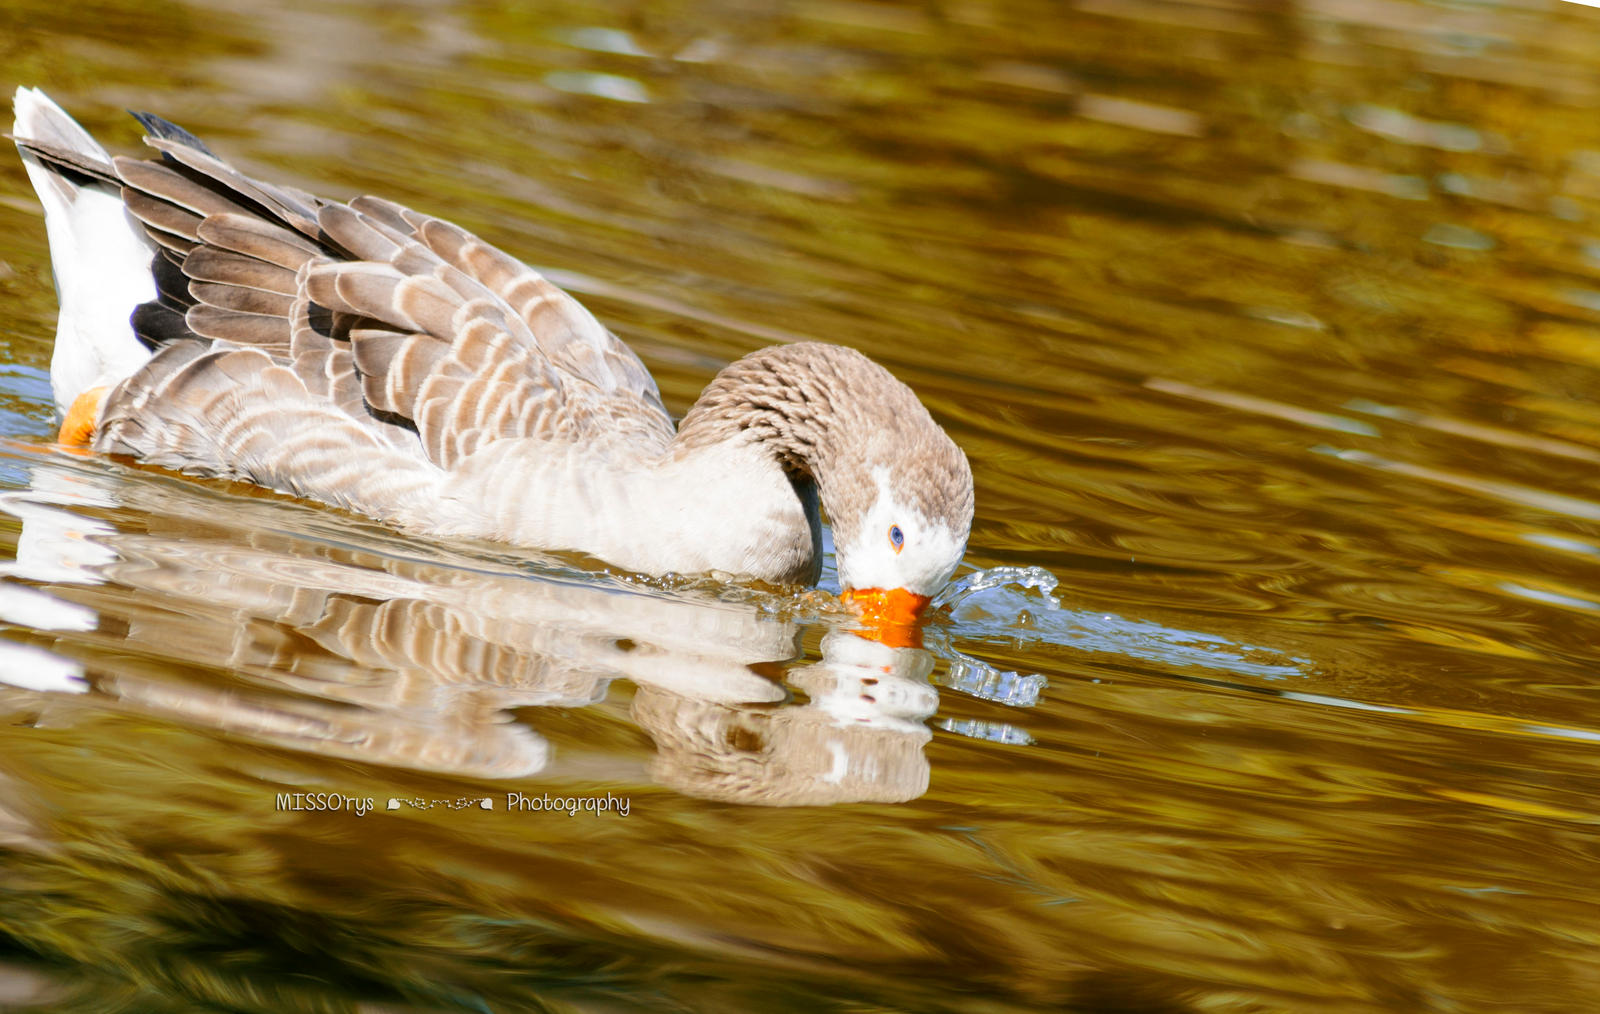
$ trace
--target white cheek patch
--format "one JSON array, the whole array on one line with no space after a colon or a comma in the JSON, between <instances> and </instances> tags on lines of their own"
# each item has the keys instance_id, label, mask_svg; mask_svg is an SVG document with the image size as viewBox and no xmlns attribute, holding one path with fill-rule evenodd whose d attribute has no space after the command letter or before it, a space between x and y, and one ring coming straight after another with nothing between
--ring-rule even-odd
<instances>
[{"instance_id":1,"label":"white cheek patch","mask_svg":"<svg viewBox=\"0 0 1600 1014\"><path fill-rule=\"evenodd\" d=\"M841 585L846 588L903 588L918 594L931 596L945 584L960 561L965 549L965 540L957 538L942 521L931 521L919 511L898 501L891 486L888 467L879 466L872 471L879 495L862 519L853 542L836 544L836 557ZM899 526L905 539L900 551L896 552L889 535L890 526Z\"/></svg>"}]
</instances>

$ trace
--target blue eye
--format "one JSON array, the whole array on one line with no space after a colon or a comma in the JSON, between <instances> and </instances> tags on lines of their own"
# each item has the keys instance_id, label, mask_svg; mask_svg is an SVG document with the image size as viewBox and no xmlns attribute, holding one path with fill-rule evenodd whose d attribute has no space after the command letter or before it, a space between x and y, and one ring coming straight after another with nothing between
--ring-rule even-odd
<instances>
[{"instance_id":1,"label":"blue eye","mask_svg":"<svg viewBox=\"0 0 1600 1014\"><path fill-rule=\"evenodd\" d=\"M904 536L901 529L896 525L891 525L888 531L889 539L893 548L896 553L900 552L903 546L904 540Z\"/></svg>"}]
</instances>

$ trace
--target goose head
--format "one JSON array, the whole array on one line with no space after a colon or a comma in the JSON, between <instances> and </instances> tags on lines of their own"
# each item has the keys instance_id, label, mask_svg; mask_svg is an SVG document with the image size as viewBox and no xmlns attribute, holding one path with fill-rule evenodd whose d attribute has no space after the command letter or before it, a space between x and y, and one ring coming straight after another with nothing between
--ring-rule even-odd
<instances>
[{"instance_id":1,"label":"goose head","mask_svg":"<svg viewBox=\"0 0 1600 1014\"><path fill-rule=\"evenodd\" d=\"M954 572L963 557L974 513L974 483L967 457L936 422L910 388L861 353L845 347L821 343L798 343L761 349L726 367L712 382L680 424L679 443L735 438L760 443L788 473L812 480L832 527L837 568L844 599L858 608L869 626L911 624Z\"/></svg>"},{"instance_id":2,"label":"goose head","mask_svg":"<svg viewBox=\"0 0 1600 1014\"><path fill-rule=\"evenodd\" d=\"M823 503L832 524L837 569L843 598L856 606L871 625L901 625L913 622L932 598L949 580L964 555L973 516L973 488L970 468L963 453L916 403L925 420L879 430L839 488L825 481L819 482Z\"/></svg>"}]
</instances>

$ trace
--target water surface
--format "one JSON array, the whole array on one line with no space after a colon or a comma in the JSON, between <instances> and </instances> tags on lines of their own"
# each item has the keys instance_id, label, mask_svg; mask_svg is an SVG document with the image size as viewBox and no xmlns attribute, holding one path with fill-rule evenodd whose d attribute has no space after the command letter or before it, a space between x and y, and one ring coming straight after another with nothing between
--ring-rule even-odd
<instances>
[{"instance_id":1,"label":"water surface","mask_svg":"<svg viewBox=\"0 0 1600 1014\"><path fill-rule=\"evenodd\" d=\"M794 3L54 4L26 0L0 9L4 85L42 85L117 151L138 145L128 106L172 117L248 170L341 198L372 192L458 221L550 273L642 354L678 414L722 364L774 340L839 340L873 355L913 386L973 461L979 508L966 568L914 649L863 640L827 597L693 580L643 581L579 558L425 540L244 486L188 479L54 448L47 372L55 309L42 223L19 164L0 162L0 1007L78 1011L482 1010L1359 1012L1584 1011L1600 993L1596 816L1600 592L1600 14L1568 3L1412 3L1405 0Z\"/></svg>"}]
</instances>

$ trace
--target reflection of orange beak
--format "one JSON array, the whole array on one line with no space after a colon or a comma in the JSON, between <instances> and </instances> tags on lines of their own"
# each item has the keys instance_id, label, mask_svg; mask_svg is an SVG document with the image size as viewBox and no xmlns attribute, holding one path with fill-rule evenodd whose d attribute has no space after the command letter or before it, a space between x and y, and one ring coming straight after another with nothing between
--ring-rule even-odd
<instances>
[{"instance_id":1,"label":"reflection of orange beak","mask_svg":"<svg viewBox=\"0 0 1600 1014\"><path fill-rule=\"evenodd\" d=\"M920 633L916 625L918 618L930 602L930 598L902 589L849 589L842 593L841 600L859 610L862 619L863 635L892 647L920 647Z\"/></svg>"}]
</instances>

